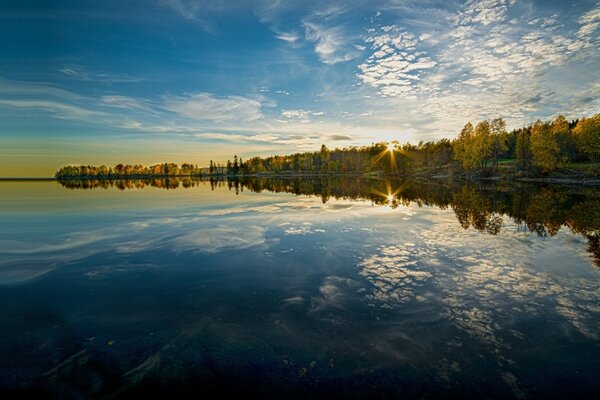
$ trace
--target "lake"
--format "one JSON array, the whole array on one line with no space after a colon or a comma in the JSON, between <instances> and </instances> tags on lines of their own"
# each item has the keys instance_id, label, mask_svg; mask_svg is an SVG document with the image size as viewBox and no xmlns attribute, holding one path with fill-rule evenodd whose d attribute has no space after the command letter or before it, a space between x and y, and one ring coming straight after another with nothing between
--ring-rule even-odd
<instances>
[{"instance_id":1,"label":"lake","mask_svg":"<svg viewBox=\"0 0 600 400\"><path fill-rule=\"evenodd\" d=\"M28 393L64 398L127 398L151 395L183 397L206 394L237 394L287 398L325 397L502 398L596 397L600 387L600 188L379 180L324 178L320 179L247 179L239 181L201 181L189 179L134 181L0 182L0 391L12 395Z\"/></svg>"}]
</instances>

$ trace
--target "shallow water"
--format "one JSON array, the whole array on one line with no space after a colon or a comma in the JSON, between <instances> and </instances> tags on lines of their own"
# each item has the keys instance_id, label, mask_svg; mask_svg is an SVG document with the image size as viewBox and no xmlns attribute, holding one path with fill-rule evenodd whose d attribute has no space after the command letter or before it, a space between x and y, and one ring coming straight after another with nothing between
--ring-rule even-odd
<instances>
[{"instance_id":1,"label":"shallow water","mask_svg":"<svg viewBox=\"0 0 600 400\"><path fill-rule=\"evenodd\" d=\"M58 397L128 397L151 394L204 394L215 391L290 397L394 397L531 398L596 395L600 393L600 189L526 186L510 187L349 180L208 182L166 181L76 182L0 182L0 389L5 392L38 391Z\"/></svg>"}]
</instances>

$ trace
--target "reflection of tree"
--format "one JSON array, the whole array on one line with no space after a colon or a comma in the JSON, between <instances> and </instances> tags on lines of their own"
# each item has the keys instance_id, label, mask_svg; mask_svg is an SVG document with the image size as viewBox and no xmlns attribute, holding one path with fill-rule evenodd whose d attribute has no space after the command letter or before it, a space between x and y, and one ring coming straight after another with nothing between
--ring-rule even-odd
<instances>
[{"instance_id":1,"label":"reflection of tree","mask_svg":"<svg viewBox=\"0 0 600 400\"><path fill-rule=\"evenodd\" d=\"M569 218L566 223L573 232L582 234L588 241L588 251L592 256L596 265L600 267L600 199L594 198L585 200L573 206L569 213Z\"/></svg>"},{"instance_id":2,"label":"reflection of tree","mask_svg":"<svg viewBox=\"0 0 600 400\"><path fill-rule=\"evenodd\" d=\"M484 196L473 187L463 186L460 190L454 193L452 201L452 207L460 224L463 228L467 229L471 226L480 231L484 231L494 235L500 232L502 225L502 217L493 212L490 199Z\"/></svg>"},{"instance_id":3,"label":"reflection of tree","mask_svg":"<svg viewBox=\"0 0 600 400\"><path fill-rule=\"evenodd\" d=\"M541 236L553 236L564 226L588 239L590 252L600 266L600 190L591 188L581 189L531 186L505 187L494 184L443 184L425 181L371 180L358 177L338 177L324 176L310 179L300 177L282 178L271 177L228 179L224 177L214 177L207 181L191 177L177 177L165 179L74 180L58 181L64 186L71 189L105 189L113 187L123 190L142 189L149 186L166 189L189 188L208 183L212 189L227 188L237 194L245 189L258 193L263 191L291 193L319 197L324 204L332 198L351 200L369 200L375 205L397 208L403 205L434 206L444 209L451 207L463 229L473 227L479 231L494 235L501 232L504 215Z\"/></svg>"},{"instance_id":4,"label":"reflection of tree","mask_svg":"<svg viewBox=\"0 0 600 400\"><path fill-rule=\"evenodd\" d=\"M525 220L528 227L531 231L535 232L544 237L548 235L553 236L557 234L561 227L565 222L565 211L567 199L564 194L544 187L541 191L530 198L526 213Z\"/></svg>"},{"instance_id":5,"label":"reflection of tree","mask_svg":"<svg viewBox=\"0 0 600 400\"><path fill-rule=\"evenodd\" d=\"M114 187L120 190L142 189L148 186L166 189L176 189L181 186L184 188L188 188L196 186L203 181L187 177L181 178L175 177L172 178L138 179L100 179L96 180L92 179L76 180L77 179L63 180L59 180L59 183L63 186L70 189L94 189L98 188L107 189L111 187Z\"/></svg>"}]
</instances>

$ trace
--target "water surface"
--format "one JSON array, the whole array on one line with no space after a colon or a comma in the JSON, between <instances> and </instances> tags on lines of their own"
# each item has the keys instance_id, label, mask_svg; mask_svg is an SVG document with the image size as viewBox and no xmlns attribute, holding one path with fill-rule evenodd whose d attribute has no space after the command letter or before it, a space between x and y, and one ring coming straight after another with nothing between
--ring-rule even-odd
<instances>
[{"instance_id":1,"label":"water surface","mask_svg":"<svg viewBox=\"0 0 600 400\"><path fill-rule=\"evenodd\" d=\"M567 396L594 397L600 391L600 193L599 189L528 186L510 187L460 184L329 179L315 180L254 180L220 182L173 180L145 181L0 182L0 389L4 392L37 391L63 398L124 398L150 394L201 394L214 391L292 397L383 397L542 398Z\"/></svg>"}]
</instances>

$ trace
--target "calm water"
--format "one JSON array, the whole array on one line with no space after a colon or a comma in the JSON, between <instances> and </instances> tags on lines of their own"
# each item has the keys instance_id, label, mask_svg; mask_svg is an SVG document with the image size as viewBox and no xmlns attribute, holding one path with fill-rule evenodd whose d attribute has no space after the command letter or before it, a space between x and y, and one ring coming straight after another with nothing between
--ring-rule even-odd
<instances>
[{"instance_id":1,"label":"calm water","mask_svg":"<svg viewBox=\"0 0 600 400\"><path fill-rule=\"evenodd\" d=\"M596 397L600 388L600 189L581 188L465 186L436 183L367 182L358 180L206 182L174 181L74 182L0 182L0 388L5 394L28 390L65 398L127 398L148 393L180 396L220 391L290 397L424 397L501 398Z\"/></svg>"}]
</instances>

